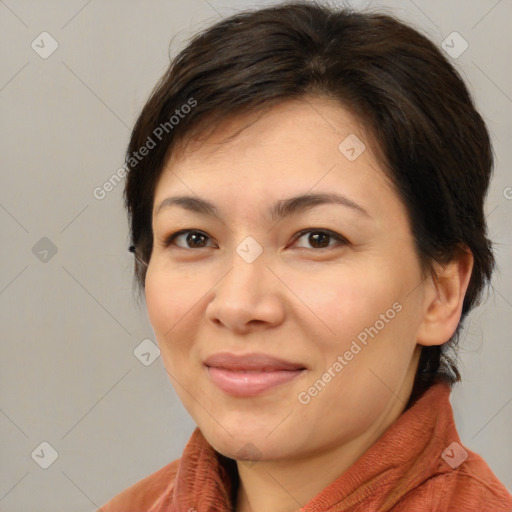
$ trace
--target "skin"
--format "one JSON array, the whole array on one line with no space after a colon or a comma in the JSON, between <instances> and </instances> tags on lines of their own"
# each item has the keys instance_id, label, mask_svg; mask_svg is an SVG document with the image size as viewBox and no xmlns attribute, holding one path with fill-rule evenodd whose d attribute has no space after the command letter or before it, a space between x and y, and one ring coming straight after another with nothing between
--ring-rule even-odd
<instances>
[{"instance_id":1,"label":"skin","mask_svg":"<svg viewBox=\"0 0 512 512\"><path fill-rule=\"evenodd\" d=\"M209 139L172 154L155 189L153 220L154 245L146 277L146 305L167 372L180 399L210 444L221 453L237 461L240 480L236 509L241 512L290 512L298 510L337 478L365 452L402 413L411 392L421 346L445 343L459 323L463 299L473 264L470 252L443 267L437 266L437 278L422 275L404 204L383 172L376 153L360 122L339 104L326 98L307 97L279 104L258 117L243 116L223 123ZM308 369L293 380L256 397L232 397L213 385L203 364L204 358L221 351L241 353L261 352L303 364ZM397 302L402 308L307 405L299 402L298 394L308 390L367 327L372 326ZM266 212L275 201L306 192L339 192L365 209L368 215L338 204L323 204L273 223ZM157 212L158 205L169 196L184 194L204 198L216 205L222 220L172 206ZM235 249L247 236L251 235L264 251L252 264L243 260ZM352 162L337 147L351 133L366 144L366 150ZM180 229L199 230L207 235L196 246L183 235L166 248L163 240ZM348 244L327 236L316 245L311 232L297 237L302 229L327 229L348 239ZM250 442L255 454L241 456L239 451ZM246 126L228 143L225 138Z\"/></svg>"}]
</instances>

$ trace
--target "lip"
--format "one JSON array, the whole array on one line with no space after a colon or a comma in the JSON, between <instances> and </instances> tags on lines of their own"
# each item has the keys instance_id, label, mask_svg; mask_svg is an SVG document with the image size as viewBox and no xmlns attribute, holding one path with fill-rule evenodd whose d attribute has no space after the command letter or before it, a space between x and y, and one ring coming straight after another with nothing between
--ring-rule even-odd
<instances>
[{"instance_id":1,"label":"lip","mask_svg":"<svg viewBox=\"0 0 512 512\"><path fill-rule=\"evenodd\" d=\"M303 364L287 361L270 355L258 353L244 354L236 354L224 352L212 355L204 361L208 374L213 383L223 391L233 396L244 397L256 396L288 382L303 374L306 368Z\"/></svg>"},{"instance_id":2,"label":"lip","mask_svg":"<svg viewBox=\"0 0 512 512\"><path fill-rule=\"evenodd\" d=\"M237 354L226 352L221 352L208 357L204 362L206 366L235 371L240 370L249 370L268 371L305 369L304 364L287 361L277 357L262 353Z\"/></svg>"}]
</instances>

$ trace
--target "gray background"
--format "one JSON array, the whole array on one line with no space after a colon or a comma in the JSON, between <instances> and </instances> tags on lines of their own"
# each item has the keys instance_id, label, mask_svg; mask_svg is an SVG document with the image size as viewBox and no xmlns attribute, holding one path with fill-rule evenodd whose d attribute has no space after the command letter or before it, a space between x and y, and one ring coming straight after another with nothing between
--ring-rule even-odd
<instances>
[{"instance_id":1,"label":"gray background","mask_svg":"<svg viewBox=\"0 0 512 512\"><path fill-rule=\"evenodd\" d=\"M0 279L2 350L0 381L0 511L65 511L90 512L126 487L179 457L195 425L176 397L159 358L147 367L132 353L143 339L155 339L143 304L139 307L132 293L132 256L127 252L128 228L121 200L122 182L99 201L92 193L121 167L131 128L150 91L168 65L170 39L176 35L171 52L174 56L190 35L236 10L269 3L229 0L151 1L49 0L44 1L0 0L0 53L1 154L0 221L2 232ZM512 423L512 338L512 246L510 220L512 215L511 132L512 107L511 0L446 1L408 0L380 2L364 0L351 5L388 11L412 23L439 45L455 30L470 44L466 52L452 60L467 80L492 134L498 161L487 205L487 215L499 265L487 302L471 314L461 339L461 362L464 382L451 395L462 442L483 456L508 489L512 489L511 427ZM50 40L37 37L45 30L58 42L58 49L45 60L30 46L34 39L40 52L50 49ZM52 461L50 448L38 446L46 440L59 456L46 470L39 466Z\"/></svg>"}]
</instances>

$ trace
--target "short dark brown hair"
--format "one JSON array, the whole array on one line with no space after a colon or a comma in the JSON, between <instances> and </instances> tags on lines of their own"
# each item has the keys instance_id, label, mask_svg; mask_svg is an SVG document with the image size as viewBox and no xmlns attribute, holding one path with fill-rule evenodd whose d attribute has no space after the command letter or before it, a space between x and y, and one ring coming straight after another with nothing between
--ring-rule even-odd
<instances>
[{"instance_id":1,"label":"short dark brown hair","mask_svg":"<svg viewBox=\"0 0 512 512\"><path fill-rule=\"evenodd\" d=\"M419 259L423 270L433 272L433 262L447 262L468 247L474 257L474 267L463 305L461 322L448 344L423 348L417 374L427 386L443 374L451 383L461 379L456 366L446 353L447 348L457 343L462 320L478 302L485 285L490 279L495 264L491 244L486 235L484 202L492 172L493 158L491 143L484 121L476 109L464 81L440 50L426 37L393 16L376 12L359 12L309 1L290 1L264 8L243 11L220 21L195 36L173 61L151 94L134 127L126 156L127 177L124 196L129 218L132 248L143 261L150 261L153 246L152 211L156 185L171 151L178 150L180 143L215 127L227 118L247 113L257 113L287 100L304 98L308 95L332 98L351 111L364 123L383 158L382 165L407 208ZM140 291L144 289L146 266L135 260L135 279ZM133 158L150 140L154 143L144 158Z\"/></svg>"}]
</instances>

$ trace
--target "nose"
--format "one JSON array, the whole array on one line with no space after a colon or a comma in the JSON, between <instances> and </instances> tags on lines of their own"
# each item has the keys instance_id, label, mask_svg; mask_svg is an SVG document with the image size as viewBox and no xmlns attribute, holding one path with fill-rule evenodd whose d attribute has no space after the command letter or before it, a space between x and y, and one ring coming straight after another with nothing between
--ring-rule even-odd
<instances>
[{"instance_id":1,"label":"nose","mask_svg":"<svg viewBox=\"0 0 512 512\"><path fill-rule=\"evenodd\" d=\"M235 253L231 263L231 268L214 288L214 294L206 309L206 317L218 327L223 327L239 334L250 332L256 329L263 329L277 326L283 321L285 312L283 285L267 265L263 254L251 263L246 262Z\"/></svg>"}]
</instances>

